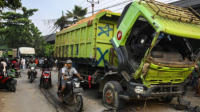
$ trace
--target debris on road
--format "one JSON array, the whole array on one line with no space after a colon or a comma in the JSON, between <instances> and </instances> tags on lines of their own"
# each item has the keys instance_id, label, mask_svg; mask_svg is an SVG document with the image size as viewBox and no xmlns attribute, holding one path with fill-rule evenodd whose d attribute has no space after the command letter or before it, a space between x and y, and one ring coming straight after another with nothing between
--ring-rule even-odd
<instances>
[{"instance_id":1,"label":"debris on road","mask_svg":"<svg viewBox=\"0 0 200 112\"><path fill-rule=\"evenodd\" d=\"M192 107L191 108L190 102L185 100L181 98L178 98L177 100L179 104L178 105L174 105L177 110L185 111L196 112L200 112L200 108L198 106Z\"/></svg>"}]
</instances>

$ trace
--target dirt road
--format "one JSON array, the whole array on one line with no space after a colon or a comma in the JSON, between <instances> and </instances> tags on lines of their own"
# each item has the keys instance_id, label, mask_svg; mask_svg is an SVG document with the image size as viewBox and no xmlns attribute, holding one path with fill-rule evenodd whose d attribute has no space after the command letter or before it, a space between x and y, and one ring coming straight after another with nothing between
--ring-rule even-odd
<instances>
[{"instance_id":1,"label":"dirt road","mask_svg":"<svg viewBox=\"0 0 200 112\"><path fill-rule=\"evenodd\" d=\"M64 104L60 102L56 94L57 88L57 72L54 67L54 71L52 71L52 81L53 87L49 88L48 90L43 88L41 89L38 87L39 83L39 78L36 78L33 83L29 83L31 82L27 79L27 70L21 70L22 77L20 78L16 78L18 82L17 89L17 91L13 93L1 90L0 93L0 112L73 112L74 108L72 104ZM162 104L158 103L158 101L151 100L147 100L146 102L146 106L144 109L145 101L139 101L127 102L125 108L125 110L129 110L131 112L137 111L140 112L148 111L149 112L177 112L177 111L174 107L175 104L177 104L176 98L169 104ZM83 108L83 112L102 112L105 108L102 103L102 95L98 93L98 87L94 86L90 89L86 87L84 89L83 98L84 104ZM200 98L194 97L194 90L190 87L186 96L184 99L191 101L191 105L194 106L198 106L200 103ZM38 68L38 75L42 74L41 73Z\"/></svg>"}]
</instances>

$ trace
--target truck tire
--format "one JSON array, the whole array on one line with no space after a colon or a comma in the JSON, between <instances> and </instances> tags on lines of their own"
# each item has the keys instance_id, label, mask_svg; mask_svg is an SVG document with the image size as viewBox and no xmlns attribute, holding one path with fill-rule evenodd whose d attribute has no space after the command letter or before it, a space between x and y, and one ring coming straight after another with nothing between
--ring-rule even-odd
<instances>
[{"instance_id":1,"label":"truck tire","mask_svg":"<svg viewBox=\"0 0 200 112\"><path fill-rule=\"evenodd\" d=\"M159 99L159 102L164 103L170 103L173 99L173 97L170 97L169 96Z\"/></svg>"},{"instance_id":2,"label":"truck tire","mask_svg":"<svg viewBox=\"0 0 200 112\"><path fill-rule=\"evenodd\" d=\"M119 110L117 109L123 109L124 107L125 100L124 102L124 100L119 98L119 94L122 90L123 92L123 90L120 84L116 81L110 81L106 83L103 89L103 102L105 106L106 107L110 109L115 109Z\"/></svg>"}]
</instances>

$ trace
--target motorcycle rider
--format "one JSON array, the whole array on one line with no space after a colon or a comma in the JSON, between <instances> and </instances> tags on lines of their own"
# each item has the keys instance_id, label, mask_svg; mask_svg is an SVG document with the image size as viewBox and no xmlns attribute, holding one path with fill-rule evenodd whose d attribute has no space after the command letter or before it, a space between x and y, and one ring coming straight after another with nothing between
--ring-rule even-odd
<instances>
[{"instance_id":1,"label":"motorcycle rider","mask_svg":"<svg viewBox=\"0 0 200 112\"><path fill-rule=\"evenodd\" d=\"M16 72L17 69L20 69L20 64L17 59L16 61L13 65L13 66ZM21 75L20 73L20 77L23 77Z\"/></svg>"},{"instance_id":2,"label":"motorcycle rider","mask_svg":"<svg viewBox=\"0 0 200 112\"><path fill-rule=\"evenodd\" d=\"M62 85L60 96L60 101L62 101L63 92L64 92L66 84L68 80L66 77L67 76L71 76L72 78L75 73L80 79L82 79L84 78L80 76L78 72L77 72L75 68L72 67L72 61L70 60L68 60L66 61L67 67L62 68L62 81L61 79L62 83L61 81Z\"/></svg>"},{"instance_id":3,"label":"motorcycle rider","mask_svg":"<svg viewBox=\"0 0 200 112\"><path fill-rule=\"evenodd\" d=\"M34 61L32 59L28 66L28 68L33 67L37 68L36 67L36 64L32 62ZM30 75L31 71L28 71L28 79L30 79ZM37 79L36 75L37 77L37 71L34 72L36 73L35 76Z\"/></svg>"},{"instance_id":4,"label":"motorcycle rider","mask_svg":"<svg viewBox=\"0 0 200 112\"><path fill-rule=\"evenodd\" d=\"M43 69L49 69L50 71L50 64L49 66L48 62L46 58L44 60L44 64L42 66L40 70L43 71L45 70ZM42 80L42 75L41 73L40 81L40 85L38 86L41 86ZM50 79L50 84L52 87L51 77Z\"/></svg>"}]
</instances>

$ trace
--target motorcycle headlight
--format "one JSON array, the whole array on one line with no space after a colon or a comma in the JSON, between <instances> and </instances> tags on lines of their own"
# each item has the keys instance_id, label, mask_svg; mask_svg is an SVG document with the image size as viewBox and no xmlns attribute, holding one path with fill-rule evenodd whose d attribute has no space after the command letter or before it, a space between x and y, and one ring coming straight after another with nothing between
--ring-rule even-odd
<instances>
[{"instance_id":1,"label":"motorcycle headlight","mask_svg":"<svg viewBox=\"0 0 200 112\"><path fill-rule=\"evenodd\" d=\"M74 86L77 88L80 87L80 83L78 82L74 82Z\"/></svg>"},{"instance_id":2,"label":"motorcycle headlight","mask_svg":"<svg viewBox=\"0 0 200 112\"><path fill-rule=\"evenodd\" d=\"M31 67L31 70L34 70L34 67Z\"/></svg>"}]
</instances>

